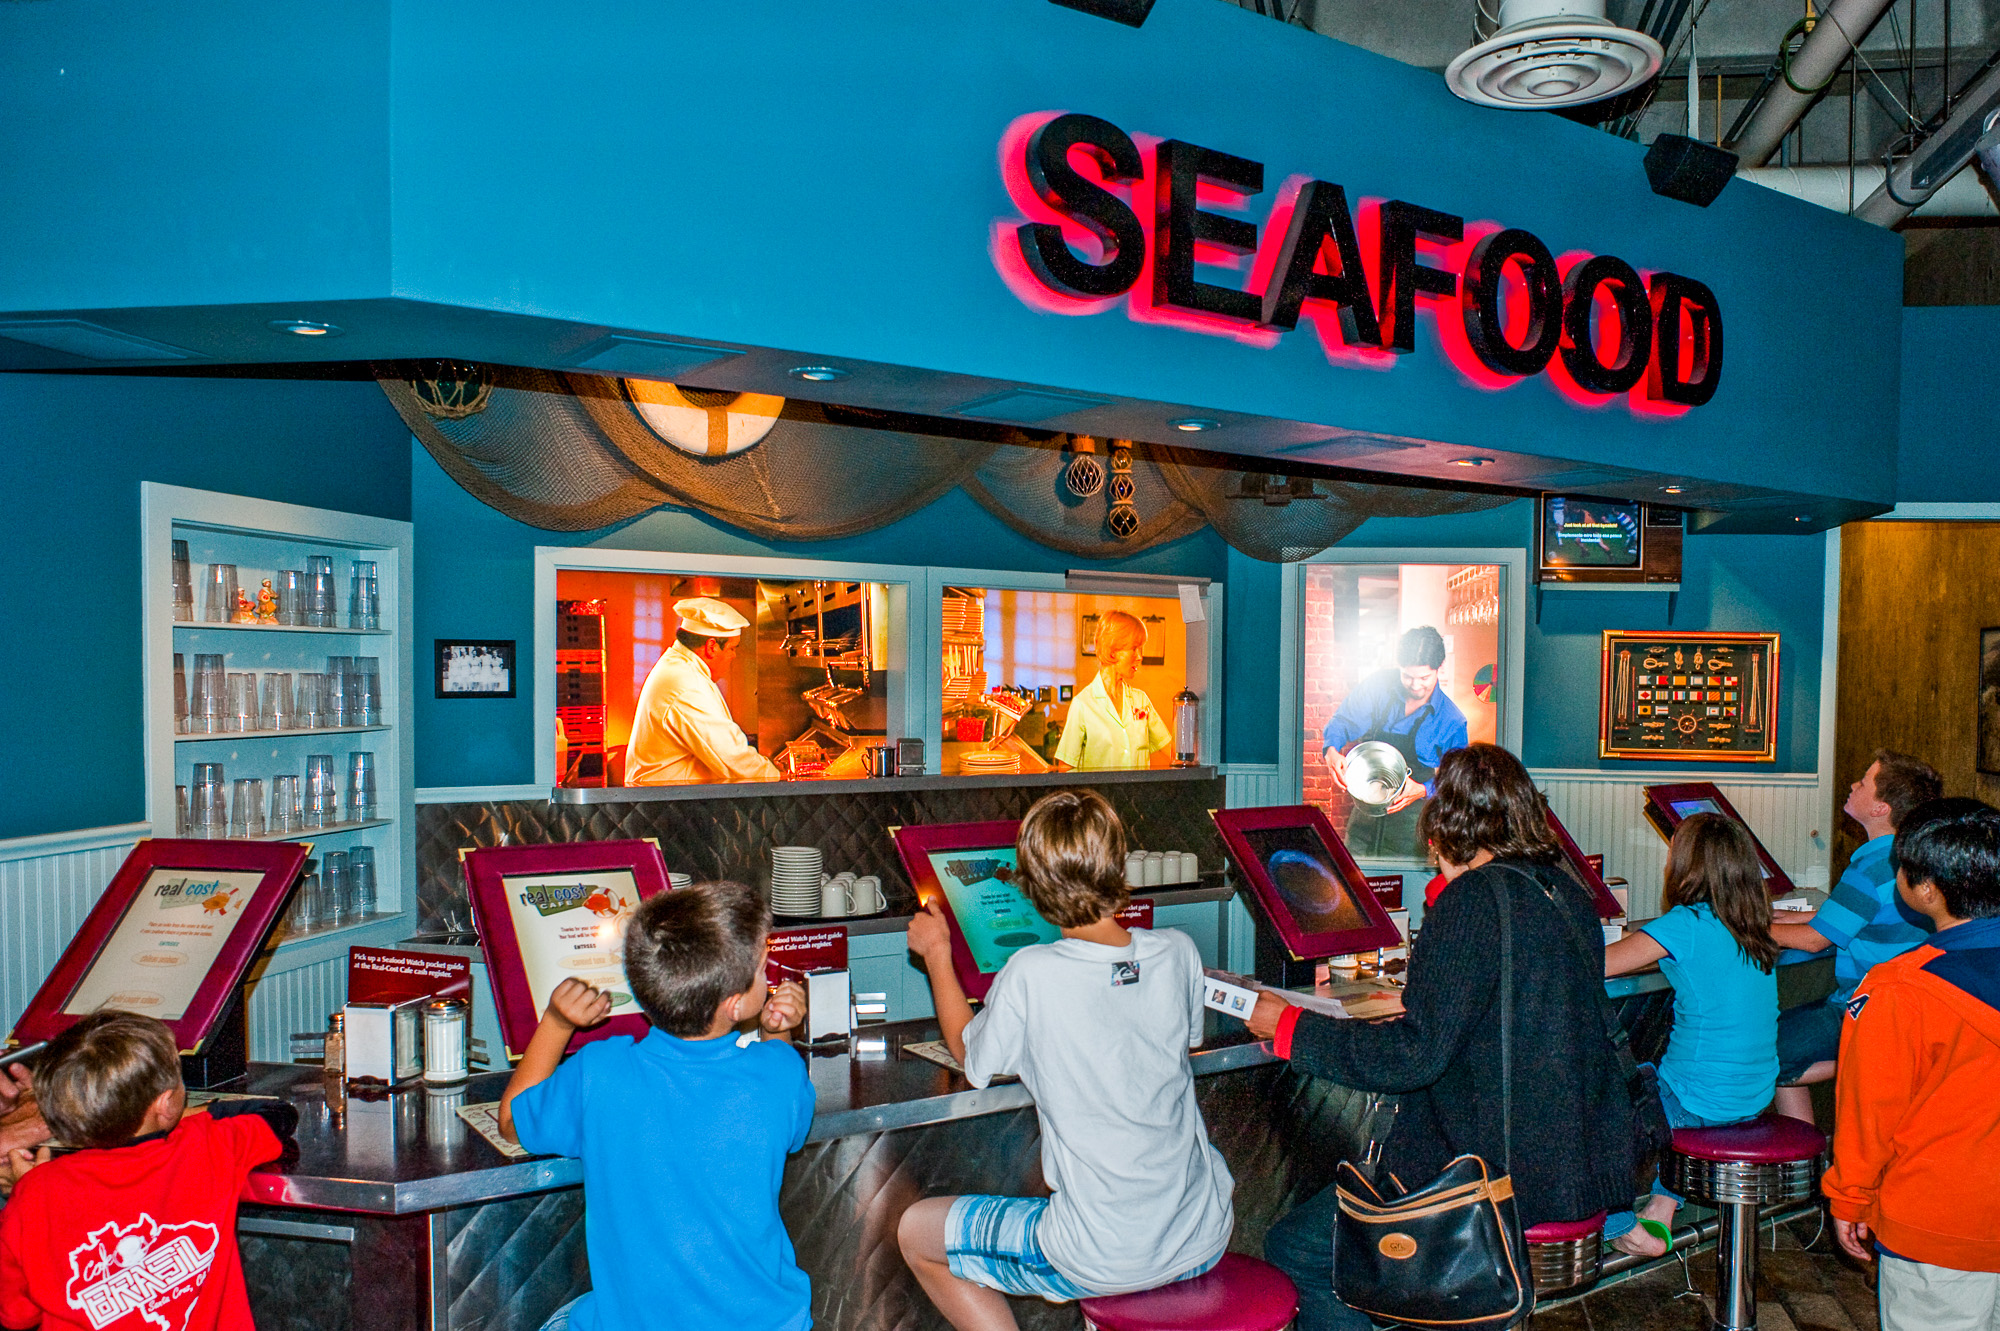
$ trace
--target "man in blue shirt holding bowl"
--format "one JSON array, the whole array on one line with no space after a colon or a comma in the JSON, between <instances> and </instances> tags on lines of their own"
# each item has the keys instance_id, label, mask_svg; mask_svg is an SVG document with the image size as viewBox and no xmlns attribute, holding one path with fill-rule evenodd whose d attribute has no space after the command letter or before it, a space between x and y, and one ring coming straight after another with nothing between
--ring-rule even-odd
<instances>
[{"instance_id":1,"label":"man in blue shirt holding bowl","mask_svg":"<svg viewBox=\"0 0 2000 1331\"><path fill-rule=\"evenodd\" d=\"M1422 856L1415 831L1424 801L1431 795L1436 765L1445 753L1469 743L1468 722L1460 708L1437 686L1447 652L1440 632L1427 624L1406 631L1398 641L1397 666L1368 675L1349 692L1323 731L1322 761L1339 777L1342 756L1359 743L1372 740L1388 743L1402 755L1410 773L1384 810L1357 803L1349 818L1345 840L1355 856Z\"/></svg>"}]
</instances>

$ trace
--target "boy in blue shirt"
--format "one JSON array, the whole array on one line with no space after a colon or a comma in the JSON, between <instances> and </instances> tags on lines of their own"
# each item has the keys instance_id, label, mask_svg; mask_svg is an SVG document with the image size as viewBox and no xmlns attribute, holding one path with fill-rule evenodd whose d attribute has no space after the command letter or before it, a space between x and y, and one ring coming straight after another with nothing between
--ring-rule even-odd
<instances>
[{"instance_id":1,"label":"boy in blue shirt","mask_svg":"<svg viewBox=\"0 0 2000 1331\"><path fill-rule=\"evenodd\" d=\"M1897 828L1911 809L1943 795L1941 776L1917 758L1882 749L1852 789L1842 811L1860 824L1869 840L1855 851L1826 904L1805 924L1774 924L1771 935L1782 947L1814 953L1836 947L1834 990L1824 1003L1789 1009L1781 1014L1778 1033L1779 1085L1774 1103L1777 1111L1810 1123L1814 1120L1809 1086L1834 1078L1844 1006L1870 969L1929 940L1930 925L1899 901L1890 854Z\"/></svg>"},{"instance_id":2,"label":"boy in blue shirt","mask_svg":"<svg viewBox=\"0 0 2000 1331\"><path fill-rule=\"evenodd\" d=\"M803 993L796 984L783 985L767 1004L764 971L770 914L760 893L737 883L717 883L654 896L634 911L623 943L627 983L653 1028L643 1040L614 1036L587 1044L558 1066L572 1035L607 1018L612 997L572 978L559 985L502 1098L502 1132L536 1153L577 1156L584 1164L586 1245L594 1289L556 1312L543 1331L803 1331L810 1326L809 1285L779 1215L778 1196L786 1157L803 1145L816 1102L803 1061L786 1043L761 1042L743 1025L759 1021L767 1041L786 1041L803 1018Z\"/></svg>"}]
</instances>

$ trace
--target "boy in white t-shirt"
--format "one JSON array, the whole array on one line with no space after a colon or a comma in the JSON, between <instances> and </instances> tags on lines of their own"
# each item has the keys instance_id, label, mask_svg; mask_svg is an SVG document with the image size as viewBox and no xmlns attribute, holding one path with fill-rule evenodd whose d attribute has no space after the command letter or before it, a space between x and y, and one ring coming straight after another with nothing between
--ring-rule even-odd
<instances>
[{"instance_id":1,"label":"boy in white t-shirt","mask_svg":"<svg viewBox=\"0 0 2000 1331\"><path fill-rule=\"evenodd\" d=\"M1203 968L1194 942L1179 931L1126 930L1113 918L1129 898L1123 871L1127 839L1115 811L1093 790L1051 793L1031 809L1019 829L1017 882L1062 939L1024 948L1007 961L976 1018L952 969L948 925L935 901L910 925L909 943L927 967L943 1037L975 1088L1002 1074L1018 1074L1037 1104L1048 1199L973 1195L924 1199L905 1212L898 1229L901 1252L933 1302L958 1331L1004 1331L1017 1326L1004 1294L1035 1295L1053 1302L1153 1288L1201 1274L1221 1259L1231 1237L1233 1179L1205 1133L1187 1050L1201 1041Z\"/></svg>"}]
</instances>

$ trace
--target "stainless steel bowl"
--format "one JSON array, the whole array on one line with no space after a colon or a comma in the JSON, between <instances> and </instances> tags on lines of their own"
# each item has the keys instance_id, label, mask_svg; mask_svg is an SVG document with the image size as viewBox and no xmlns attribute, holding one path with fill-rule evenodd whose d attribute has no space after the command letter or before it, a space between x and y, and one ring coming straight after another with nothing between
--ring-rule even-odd
<instances>
[{"instance_id":1,"label":"stainless steel bowl","mask_svg":"<svg viewBox=\"0 0 2000 1331\"><path fill-rule=\"evenodd\" d=\"M1377 816L1386 816L1388 805L1402 788L1409 776L1408 763L1400 751L1385 741L1371 740L1355 745L1342 760L1341 782L1362 811Z\"/></svg>"}]
</instances>

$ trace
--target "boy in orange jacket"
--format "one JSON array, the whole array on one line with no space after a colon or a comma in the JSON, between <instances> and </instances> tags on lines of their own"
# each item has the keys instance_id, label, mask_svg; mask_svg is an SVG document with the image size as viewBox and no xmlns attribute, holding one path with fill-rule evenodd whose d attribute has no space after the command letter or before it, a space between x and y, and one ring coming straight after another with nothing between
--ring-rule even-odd
<instances>
[{"instance_id":1,"label":"boy in orange jacket","mask_svg":"<svg viewBox=\"0 0 2000 1331\"><path fill-rule=\"evenodd\" d=\"M1834 1163L1823 1180L1841 1247L1861 1261L1882 1259L1878 1287L1883 1331L2000 1331L2000 812L1974 799L1935 800L1912 811L1897 833L1893 854L1902 901L1935 923L1931 941L1871 969L1848 1003L1840 1042Z\"/></svg>"}]
</instances>

